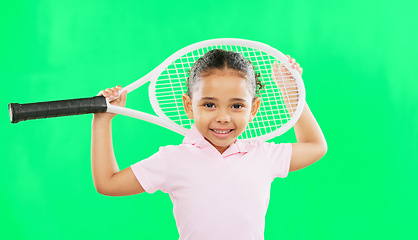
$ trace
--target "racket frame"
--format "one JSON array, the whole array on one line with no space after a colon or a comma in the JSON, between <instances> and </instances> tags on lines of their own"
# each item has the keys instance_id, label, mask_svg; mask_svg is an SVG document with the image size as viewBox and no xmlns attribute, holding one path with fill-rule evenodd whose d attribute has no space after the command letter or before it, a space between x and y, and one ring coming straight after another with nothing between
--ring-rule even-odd
<instances>
[{"instance_id":1,"label":"racket frame","mask_svg":"<svg viewBox=\"0 0 418 240\"><path fill-rule=\"evenodd\" d=\"M295 111L292 111L292 116L286 118L287 121L274 130L255 137L250 134L249 138L254 139L256 138L265 141L282 134L291 128L299 118L302 113L305 102L305 88L301 77L297 70L293 69L287 57L282 53L276 49L266 44L249 40L233 38L220 38L200 42L184 47L173 54L146 75L123 88L120 92L126 91L131 92L149 81L149 99L153 109L157 116L139 111L129 108L112 105L109 101L102 96L98 96L90 98L34 103L27 104L9 103L9 113L12 123L26 120L62 116L104 112L109 112L128 116L144 120L161 126L183 135L187 133L188 129L178 124L168 117L159 106L156 94L156 84L160 75L173 63L178 59L196 50L206 48L206 50L232 46L255 50L266 53L284 65L291 74L297 86L297 106ZM267 94L267 103L271 97ZM180 107L179 102L175 106ZM174 102L178 99L174 97Z\"/></svg>"}]
</instances>

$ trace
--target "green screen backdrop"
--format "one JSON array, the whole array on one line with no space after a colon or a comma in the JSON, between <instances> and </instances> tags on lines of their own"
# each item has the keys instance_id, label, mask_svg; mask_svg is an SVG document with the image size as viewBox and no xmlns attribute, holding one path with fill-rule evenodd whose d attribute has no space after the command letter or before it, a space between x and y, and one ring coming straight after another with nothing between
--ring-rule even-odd
<instances>
[{"instance_id":1,"label":"green screen backdrop","mask_svg":"<svg viewBox=\"0 0 418 240\"><path fill-rule=\"evenodd\" d=\"M266 218L265 239L349 240L378 239L418 239L417 138L418 109L416 64L418 35L416 30L418 2L414 0L384 1L336 1L328 0L264 1L143 1L18 0L0 2L0 78L2 86L0 119L2 152L0 182L0 239L177 239L178 235L168 195L161 192L125 197L109 197L98 194L93 186L90 164L90 139L91 115L39 120L10 124L7 107L10 102L22 103L94 96L102 89L120 84L126 85L146 74L178 49L201 40L225 37L243 38L266 43L295 58L303 67L308 102L326 137L329 149L325 157L313 165L292 173L285 179L276 179L272 185L270 204ZM146 122L118 115L113 122L114 147L119 166L123 169L153 154L161 146L181 143L182 136ZM152 111L147 99L147 87L128 95L128 107ZM274 142L295 142L295 136L292 130L282 136L275 138Z\"/></svg>"}]
</instances>

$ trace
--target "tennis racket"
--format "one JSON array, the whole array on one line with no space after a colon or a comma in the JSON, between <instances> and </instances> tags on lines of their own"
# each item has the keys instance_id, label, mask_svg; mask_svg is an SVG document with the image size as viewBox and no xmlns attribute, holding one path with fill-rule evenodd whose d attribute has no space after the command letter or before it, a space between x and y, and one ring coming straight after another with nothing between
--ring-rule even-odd
<instances>
[{"instance_id":1,"label":"tennis racket","mask_svg":"<svg viewBox=\"0 0 418 240\"><path fill-rule=\"evenodd\" d=\"M174 53L148 74L120 90L130 92L149 82L149 99L155 114L151 114L124 107L111 105L107 99L102 96L58 101L31 103L27 104L9 103L9 110L10 118L12 123L26 120L92 113L109 112L128 116L151 122L183 135L193 126L193 120L189 119L183 109L182 95L187 91L186 81L188 73L195 61L209 51L215 49L221 49L240 53L247 59L251 61L265 86L260 94L261 104L256 117L250 123L239 139L249 139L258 138L262 140L268 140L282 134L291 128L301 115L305 101L305 93L303 81L299 73L292 68L288 58L279 51L263 43L243 39L223 38L199 42L188 46Z\"/></svg>"}]
</instances>

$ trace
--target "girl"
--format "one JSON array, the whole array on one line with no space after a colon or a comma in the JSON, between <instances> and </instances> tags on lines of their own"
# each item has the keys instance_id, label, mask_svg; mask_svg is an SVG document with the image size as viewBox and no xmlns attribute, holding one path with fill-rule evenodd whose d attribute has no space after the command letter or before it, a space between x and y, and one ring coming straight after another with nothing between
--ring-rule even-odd
<instances>
[{"instance_id":1,"label":"girl","mask_svg":"<svg viewBox=\"0 0 418 240\"><path fill-rule=\"evenodd\" d=\"M236 139L255 116L260 105L260 100L256 95L258 80L251 63L238 53L219 50L213 50L204 55L192 67L188 81L188 92L182 96L186 115L196 122L184 139L183 144L163 147L154 155L123 170L119 171L114 155L111 137L111 121L115 114L107 113L94 114L92 126L92 167L94 184L98 192L105 195L116 196L130 195L145 192L152 193L158 190L168 193L173 203L173 212L181 239L218 239L264 239L265 216L269 200L271 183L275 177L286 177L289 171L294 171L305 167L320 159L327 152L327 145L321 130L307 104L300 118L294 127L298 143L288 144L277 144L258 141L244 142ZM124 106L126 101L126 91L117 96L121 86L100 92L116 105ZM293 67L302 73L302 67L289 57ZM283 67L278 67L276 63L272 72L283 71Z\"/></svg>"}]
</instances>

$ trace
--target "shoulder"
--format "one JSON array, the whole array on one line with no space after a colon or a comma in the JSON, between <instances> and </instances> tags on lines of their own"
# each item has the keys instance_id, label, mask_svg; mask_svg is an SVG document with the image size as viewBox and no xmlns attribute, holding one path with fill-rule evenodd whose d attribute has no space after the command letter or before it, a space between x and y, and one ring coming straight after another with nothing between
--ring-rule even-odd
<instances>
[{"instance_id":1,"label":"shoulder","mask_svg":"<svg viewBox=\"0 0 418 240\"><path fill-rule=\"evenodd\" d=\"M187 152L186 149L187 147L182 144L178 145L173 145L161 146L158 151L153 154L147 158L143 159L135 164L133 165L155 165L153 164L165 165L169 162L166 162L173 159L181 159L185 156L184 155L183 153Z\"/></svg>"},{"instance_id":2,"label":"shoulder","mask_svg":"<svg viewBox=\"0 0 418 240\"><path fill-rule=\"evenodd\" d=\"M288 172L292 150L292 143L282 143L266 142L259 140L251 140L243 143L248 149L248 155L251 157L256 159L258 164L266 167L271 174L272 178L279 177L286 177Z\"/></svg>"}]
</instances>

